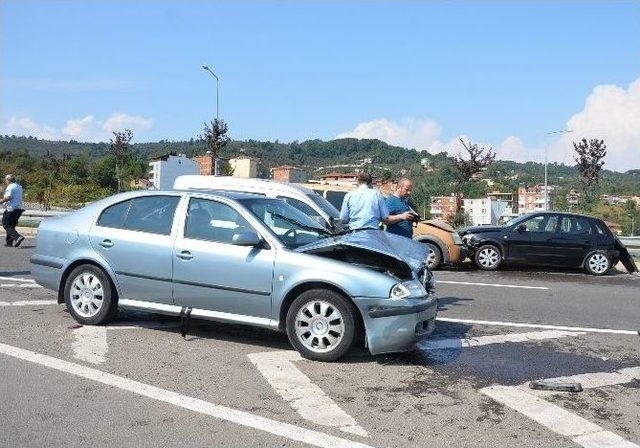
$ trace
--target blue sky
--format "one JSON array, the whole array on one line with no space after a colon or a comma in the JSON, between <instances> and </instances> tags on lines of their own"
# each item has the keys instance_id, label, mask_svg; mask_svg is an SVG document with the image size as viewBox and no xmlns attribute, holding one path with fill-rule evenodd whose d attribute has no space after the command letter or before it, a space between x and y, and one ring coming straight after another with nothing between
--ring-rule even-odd
<instances>
[{"instance_id":1,"label":"blue sky","mask_svg":"<svg viewBox=\"0 0 640 448\"><path fill-rule=\"evenodd\" d=\"M569 118L580 113L597 86L614 85L627 95L640 73L640 3L627 1L445 2L336 2L77 1L1 1L1 122L5 132L90 140L103 138L113 127L131 125L138 141L196 137L215 111L215 80L199 67L206 62L220 77L220 115L229 122L232 138L288 141L312 138L330 139L338 135L377 136L396 143L438 150L460 134L498 147L509 137L517 138L513 158L521 158L547 143L546 131L566 128ZM636 97L626 99L635 108Z\"/></svg>"}]
</instances>

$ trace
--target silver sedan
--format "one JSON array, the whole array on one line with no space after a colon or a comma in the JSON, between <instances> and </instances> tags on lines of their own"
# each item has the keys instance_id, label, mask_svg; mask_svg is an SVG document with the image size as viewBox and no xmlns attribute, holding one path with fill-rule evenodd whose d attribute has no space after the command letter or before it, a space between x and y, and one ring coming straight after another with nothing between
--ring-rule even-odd
<instances>
[{"instance_id":1,"label":"silver sedan","mask_svg":"<svg viewBox=\"0 0 640 448\"><path fill-rule=\"evenodd\" d=\"M31 259L33 274L38 284L58 291L58 303L65 303L72 316L81 324L98 325L111 320L119 308L245 324L286 332L293 347L308 359L333 361L345 354L356 340L363 339L372 354L410 350L417 339L433 331L438 300L433 295L433 278L424 264L427 255L423 245L408 239L374 230L332 234L310 218L283 201L257 195L195 191L143 191L119 194L97 202L70 214L42 221L38 231L37 248Z\"/></svg>"}]
</instances>

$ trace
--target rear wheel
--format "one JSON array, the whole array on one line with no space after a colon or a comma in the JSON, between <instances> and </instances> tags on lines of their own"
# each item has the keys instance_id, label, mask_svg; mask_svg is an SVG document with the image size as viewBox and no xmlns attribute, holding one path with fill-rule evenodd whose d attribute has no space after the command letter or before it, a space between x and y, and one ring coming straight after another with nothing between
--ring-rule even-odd
<instances>
[{"instance_id":1,"label":"rear wheel","mask_svg":"<svg viewBox=\"0 0 640 448\"><path fill-rule=\"evenodd\" d=\"M427 258L426 263L428 268L432 270L438 269L441 265L442 261L442 255L439 248L435 244L427 242L424 243L428 250Z\"/></svg>"},{"instance_id":2,"label":"rear wheel","mask_svg":"<svg viewBox=\"0 0 640 448\"><path fill-rule=\"evenodd\" d=\"M65 281L64 295L67 308L76 321L84 325L98 325L108 322L116 312L117 302L108 277L99 267L87 264L76 267L70 274Z\"/></svg>"},{"instance_id":3,"label":"rear wheel","mask_svg":"<svg viewBox=\"0 0 640 448\"><path fill-rule=\"evenodd\" d=\"M502 262L502 256L498 248L492 245L483 245L478 248L475 254L474 260L476 265L479 269L490 271L497 270Z\"/></svg>"},{"instance_id":4,"label":"rear wheel","mask_svg":"<svg viewBox=\"0 0 640 448\"><path fill-rule=\"evenodd\" d=\"M350 348L354 340L355 328L355 311L353 305L341 295L333 291L325 289L313 289L303 293L294 300L287 313L286 324L286 331L291 344L303 357L313 360L324 361L334 361L344 355Z\"/></svg>"},{"instance_id":5,"label":"rear wheel","mask_svg":"<svg viewBox=\"0 0 640 448\"><path fill-rule=\"evenodd\" d=\"M611 260L603 253L597 252L588 256L585 262L585 268L587 272L593 275L605 275L610 269L612 265Z\"/></svg>"}]
</instances>

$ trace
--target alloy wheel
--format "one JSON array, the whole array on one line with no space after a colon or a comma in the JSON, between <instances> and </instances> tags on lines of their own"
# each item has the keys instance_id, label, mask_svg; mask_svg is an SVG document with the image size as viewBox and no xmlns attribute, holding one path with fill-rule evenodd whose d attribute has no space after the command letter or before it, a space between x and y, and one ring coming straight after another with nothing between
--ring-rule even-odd
<instances>
[{"instance_id":1,"label":"alloy wheel","mask_svg":"<svg viewBox=\"0 0 640 448\"><path fill-rule=\"evenodd\" d=\"M609 260L605 255L597 253L591 256L588 261L589 267L594 273L598 274L602 274L606 272L609 267Z\"/></svg>"},{"instance_id":2,"label":"alloy wheel","mask_svg":"<svg viewBox=\"0 0 640 448\"><path fill-rule=\"evenodd\" d=\"M302 306L296 315L295 324L295 333L299 340L307 349L318 353L329 352L338 346L343 338L345 331L345 325L344 320L339 310L331 304L325 301L319 300L315 300L309 302Z\"/></svg>"},{"instance_id":3,"label":"alloy wheel","mask_svg":"<svg viewBox=\"0 0 640 448\"><path fill-rule=\"evenodd\" d=\"M484 247L479 253L477 258L480 265L485 268L493 268L499 263L500 255L497 250L491 247Z\"/></svg>"},{"instance_id":4,"label":"alloy wheel","mask_svg":"<svg viewBox=\"0 0 640 448\"><path fill-rule=\"evenodd\" d=\"M95 316L103 306L104 300L104 292L103 287L99 279L94 273L86 271L79 274L73 280L70 291L70 301L73 308L76 313L81 316L87 318Z\"/></svg>"}]
</instances>

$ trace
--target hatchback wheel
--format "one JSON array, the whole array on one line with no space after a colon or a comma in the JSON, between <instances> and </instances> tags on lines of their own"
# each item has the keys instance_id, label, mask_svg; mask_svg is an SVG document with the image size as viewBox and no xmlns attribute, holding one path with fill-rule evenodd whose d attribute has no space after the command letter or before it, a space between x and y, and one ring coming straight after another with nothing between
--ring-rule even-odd
<instances>
[{"instance_id":1,"label":"hatchback wheel","mask_svg":"<svg viewBox=\"0 0 640 448\"><path fill-rule=\"evenodd\" d=\"M475 254L474 260L477 267L483 270L495 270L499 267L502 262L502 256L499 250L495 246L491 245L484 245L479 247Z\"/></svg>"},{"instance_id":2,"label":"hatchback wheel","mask_svg":"<svg viewBox=\"0 0 640 448\"><path fill-rule=\"evenodd\" d=\"M431 243L426 242L424 243L428 251L427 258L426 262L427 266L430 270L434 270L440 267L442 261L442 257L439 249L435 245Z\"/></svg>"},{"instance_id":3,"label":"hatchback wheel","mask_svg":"<svg viewBox=\"0 0 640 448\"><path fill-rule=\"evenodd\" d=\"M611 267L611 262L608 257L604 253L597 252L588 256L585 262L585 267L587 272L593 275L603 275L607 273Z\"/></svg>"},{"instance_id":4,"label":"hatchback wheel","mask_svg":"<svg viewBox=\"0 0 640 448\"><path fill-rule=\"evenodd\" d=\"M315 289L304 292L294 300L287 313L286 322L286 331L291 344L305 358L322 361L332 361L336 360L346 353L353 343L355 331L355 311L353 305L341 295L333 291L324 289Z\"/></svg>"},{"instance_id":5,"label":"hatchback wheel","mask_svg":"<svg viewBox=\"0 0 640 448\"><path fill-rule=\"evenodd\" d=\"M113 316L117 308L117 302L112 291L111 284L106 274L99 268L93 265L81 265L73 270L66 279L64 291L65 303L70 313L74 318L78 322L85 325L95 325L104 323L110 320Z\"/></svg>"}]
</instances>

